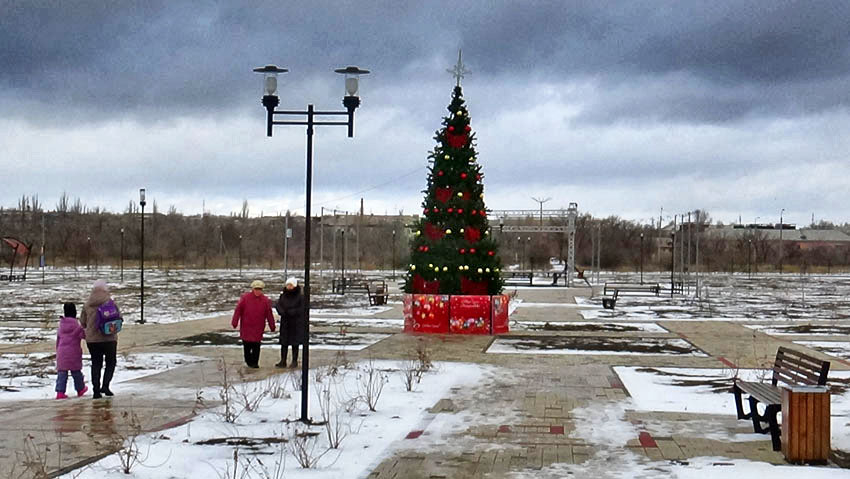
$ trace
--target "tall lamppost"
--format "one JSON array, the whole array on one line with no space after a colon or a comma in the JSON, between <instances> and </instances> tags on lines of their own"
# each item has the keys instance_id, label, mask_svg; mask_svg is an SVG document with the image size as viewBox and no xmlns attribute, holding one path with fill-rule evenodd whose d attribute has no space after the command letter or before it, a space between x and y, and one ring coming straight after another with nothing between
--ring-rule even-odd
<instances>
[{"instance_id":1,"label":"tall lamppost","mask_svg":"<svg viewBox=\"0 0 850 479\"><path fill-rule=\"evenodd\" d=\"M315 111L313 104L308 104L306 111L290 110L278 111L274 109L280 104L277 94L277 75L289 71L274 65L268 65L253 70L264 75L263 86L265 91L261 102L267 111L266 129L268 138L273 135L273 125L293 125L306 126L307 141L306 146L305 237L304 286L303 290L305 314L305 340L303 348L302 375L301 422L311 423L308 414L309 342L311 239L311 206L314 126L329 126L334 125L347 126L349 138L354 136L354 113L361 103L358 95L359 83L359 76L370 72L354 66L336 69L336 73L345 75L345 95L343 99L344 111ZM315 116L347 116L346 121L315 121ZM274 121L274 115L300 118L294 121Z\"/></svg>"},{"instance_id":2,"label":"tall lamppost","mask_svg":"<svg viewBox=\"0 0 850 479\"><path fill-rule=\"evenodd\" d=\"M752 240L748 238L748 277L752 278L751 277L751 260L752 244Z\"/></svg>"},{"instance_id":3,"label":"tall lamppost","mask_svg":"<svg viewBox=\"0 0 850 479\"><path fill-rule=\"evenodd\" d=\"M141 230L140 253L140 318L139 323L143 324L145 323L144 314L144 248L145 243L144 238L144 209L146 204L145 197L145 189L141 187L140 192L141 220Z\"/></svg>"},{"instance_id":4,"label":"tall lamppost","mask_svg":"<svg viewBox=\"0 0 850 479\"><path fill-rule=\"evenodd\" d=\"M239 238L239 250L238 254L239 262L239 274L241 278L242 272L242 241L243 237L240 233Z\"/></svg>"},{"instance_id":5,"label":"tall lamppost","mask_svg":"<svg viewBox=\"0 0 850 479\"><path fill-rule=\"evenodd\" d=\"M783 220L784 208L782 208L780 213L779 234L779 273L782 274L783 264Z\"/></svg>"},{"instance_id":6,"label":"tall lamppost","mask_svg":"<svg viewBox=\"0 0 850 479\"><path fill-rule=\"evenodd\" d=\"M86 270L90 270L91 258L91 240L90 236L88 237L87 238L87 253L86 258L87 266Z\"/></svg>"},{"instance_id":7,"label":"tall lamppost","mask_svg":"<svg viewBox=\"0 0 850 479\"><path fill-rule=\"evenodd\" d=\"M125 231L123 227L120 230L121 240L121 244L120 267L120 275L122 284L124 280L124 237Z\"/></svg>"},{"instance_id":8,"label":"tall lamppost","mask_svg":"<svg viewBox=\"0 0 850 479\"><path fill-rule=\"evenodd\" d=\"M644 237L644 233L640 233L640 284L643 284L643 265Z\"/></svg>"},{"instance_id":9,"label":"tall lamppost","mask_svg":"<svg viewBox=\"0 0 850 479\"><path fill-rule=\"evenodd\" d=\"M675 262L675 235L676 237L675 231L670 235L672 236L671 247L671 274L670 278L671 282L671 297L673 297L675 286L674 278Z\"/></svg>"},{"instance_id":10,"label":"tall lamppost","mask_svg":"<svg viewBox=\"0 0 850 479\"><path fill-rule=\"evenodd\" d=\"M396 231L394 228L392 231L392 266L391 264L392 272L392 278L395 279L395 268L396 260L395 262L396 242Z\"/></svg>"}]
</instances>

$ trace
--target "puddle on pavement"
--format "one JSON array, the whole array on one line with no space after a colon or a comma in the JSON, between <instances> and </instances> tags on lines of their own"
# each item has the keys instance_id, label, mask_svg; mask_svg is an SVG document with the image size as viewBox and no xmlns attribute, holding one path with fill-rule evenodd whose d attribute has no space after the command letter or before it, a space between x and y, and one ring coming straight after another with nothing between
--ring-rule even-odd
<instances>
[{"instance_id":1,"label":"puddle on pavement","mask_svg":"<svg viewBox=\"0 0 850 479\"><path fill-rule=\"evenodd\" d=\"M542 324L538 323L516 322L513 326L519 330L549 331L570 332L637 332L643 330L636 326L608 323L597 324L587 323L554 323L546 322Z\"/></svg>"},{"instance_id":2,"label":"puddle on pavement","mask_svg":"<svg viewBox=\"0 0 850 479\"><path fill-rule=\"evenodd\" d=\"M635 370L641 373L649 373L670 378L670 384L674 386L683 387L706 387L715 393L729 393L730 389L731 379L726 377L718 378L708 378L700 374L689 374L681 372L673 372L665 371L650 367L642 367Z\"/></svg>"},{"instance_id":3,"label":"puddle on pavement","mask_svg":"<svg viewBox=\"0 0 850 479\"><path fill-rule=\"evenodd\" d=\"M684 339L662 338L609 338L553 336L541 337L520 337L513 336L494 340L487 353L563 354L603 354L634 355L707 356Z\"/></svg>"},{"instance_id":4,"label":"puddle on pavement","mask_svg":"<svg viewBox=\"0 0 850 479\"><path fill-rule=\"evenodd\" d=\"M806 324L800 325L778 326L753 326L757 329L768 334L789 335L850 335L850 326L828 325Z\"/></svg>"},{"instance_id":5,"label":"puddle on pavement","mask_svg":"<svg viewBox=\"0 0 850 479\"><path fill-rule=\"evenodd\" d=\"M391 335L388 334L368 333L310 332L310 348L315 349L343 349L356 350L363 349ZM210 332L159 343L162 346L203 346L228 347L241 346L241 341L237 331L227 331L225 332ZM277 344L278 336L275 332L264 335L264 344L270 345Z\"/></svg>"}]
</instances>

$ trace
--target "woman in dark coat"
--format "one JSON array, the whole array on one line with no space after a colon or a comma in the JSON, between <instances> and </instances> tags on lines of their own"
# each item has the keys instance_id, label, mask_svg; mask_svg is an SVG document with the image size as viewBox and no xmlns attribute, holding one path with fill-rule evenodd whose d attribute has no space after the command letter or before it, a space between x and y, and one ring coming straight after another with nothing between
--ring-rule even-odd
<instances>
[{"instance_id":1,"label":"woman in dark coat","mask_svg":"<svg viewBox=\"0 0 850 479\"><path fill-rule=\"evenodd\" d=\"M291 344L292 350L292 361L289 368L296 368L298 359L298 345L305 341L306 326L305 322L304 299L301 289L295 277L287 279L284 289L274 307L280 316L280 330L281 360L275 367L286 368L287 349Z\"/></svg>"}]
</instances>

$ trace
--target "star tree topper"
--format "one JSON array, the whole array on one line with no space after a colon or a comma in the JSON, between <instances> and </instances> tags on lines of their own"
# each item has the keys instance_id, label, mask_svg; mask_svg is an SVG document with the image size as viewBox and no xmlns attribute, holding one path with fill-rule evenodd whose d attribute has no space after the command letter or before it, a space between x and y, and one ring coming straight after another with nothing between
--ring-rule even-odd
<instances>
[{"instance_id":1,"label":"star tree topper","mask_svg":"<svg viewBox=\"0 0 850 479\"><path fill-rule=\"evenodd\" d=\"M467 74L472 72L466 69L462 62L462 51L463 50L459 49L458 60L456 65L452 68L446 71L450 73L456 78L456 86L460 87L461 79Z\"/></svg>"}]
</instances>

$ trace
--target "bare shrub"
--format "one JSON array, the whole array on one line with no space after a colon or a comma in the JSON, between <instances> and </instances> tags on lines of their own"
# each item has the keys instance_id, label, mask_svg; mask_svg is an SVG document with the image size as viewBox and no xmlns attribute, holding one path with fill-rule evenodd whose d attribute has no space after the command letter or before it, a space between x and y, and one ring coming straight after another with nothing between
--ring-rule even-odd
<instances>
[{"instance_id":1,"label":"bare shrub","mask_svg":"<svg viewBox=\"0 0 850 479\"><path fill-rule=\"evenodd\" d=\"M330 451L330 448L323 451L317 451L318 443L317 438L319 433L307 429L301 430L294 428L290 428L287 445L289 451L295 458L299 465L303 468L314 468L322 457Z\"/></svg>"},{"instance_id":2,"label":"bare shrub","mask_svg":"<svg viewBox=\"0 0 850 479\"><path fill-rule=\"evenodd\" d=\"M302 376L300 371L290 371L287 376L287 383L292 385L292 389L295 391L301 391L302 387Z\"/></svg>"},{"instance_id":3,"label":"bare shrub","mask_svg":"<svg viewBox=\"0 0 850 479\"><path fill-rule=\"evenodd\" d=\"M269 397L275 399L288 398L289 396L285 386L284 376L276 375L266 379L263 387L268 393Z\"/></svg>"},{"instance_id":4,"label":"bare shrub","mask_svg":"<svg viewBox=\"0 0 850 479\"><path fill-rule=\"evenodd\" d=\"M344 414L344 408L338 398L338 386L335 380L330 376L325 382L319 384L315 391L319 403L322 421L328 439L328 443L332 449L338 449L342 442L348 435L350 431L349 425L350 421L348 415Z\"/></svg>"},{"instance_id":5,"label":"bare shrub","mask_svg":"<svg viewBox=\"0 0 850 479\"><path fill-rule=\"evenodd\" d=\"M382 371L376 368L371 357L369 361L358 375L358 388L360 397L365 403L370 411L374 412L384 387L388 381L387 375Z\"/></svg>"},{"instance_id":6,"label":"bare shrub","mask_svg":"<svg viewBox=\"0 0 850 479\"><path fill-rule=\"evenodd\" d=\"M47 463L51 449L47 444L40 448L35 442L35 438L32 434L27 434L24 439L24 448L20 451L16 451L17 464L13 467L13 474L18 465L21 465L23 470L20 472L18 477L31 477L35 479L48 479L49 475Z\"/></svg>"},{"instance_id":7,"label":"bare shrub","mask_svg":"<svg viewBox=\"0 0 850 479\"><path fill-rule=\"evenodd\" d=\"M238 418L244 410L239 408L237 404L237 393L234 385L233 380L228 371L227 365L225 359L220 359L218 365L218 371L220 372L219 395L222 405L222 412L220 413L225 422L230 423L235 423Z\"/></svg>"},{"instance_id":8,"label":"bare shrub","mask_svg":"<svg viewBox=\"0 0 850 479\"><path fill-rule=\"evenodd\" d=\"M118 448L117 454L121 465L121 471L125 474L129 474L135 465L142 462L147 459L147 455L142 457L137 439L138 435L142 432L141 424L136 412L124 410L121 414L123 425L126 430L117 430L114 436L115 444Z\"/></svg>"},{"instance_id":9,"label":"bare shrub","mask_svg":"<svg viewBox=\"0 0 850 479\"><path fill-rule=\"evenodd\" d=\"M244 377L240 376L241 381L236 389L236 394L238 405L242 410L240 414L245 411L252 412L257 411L265 398L269 396L271 392L266 386L266 382L260 384L244 382Z\"/></svg>"}]
</instances>

